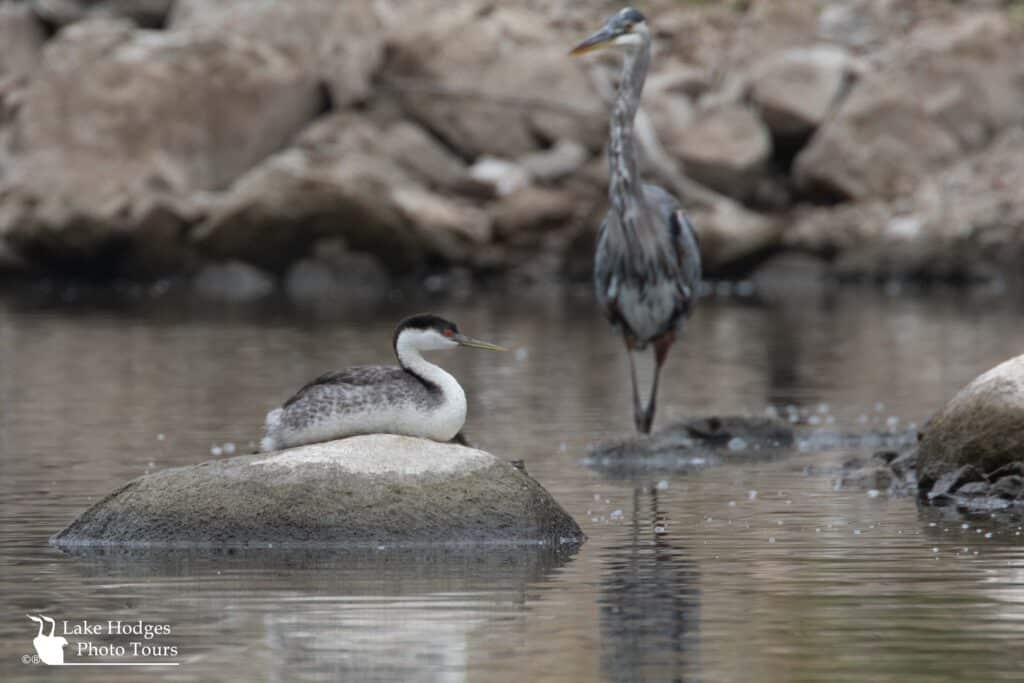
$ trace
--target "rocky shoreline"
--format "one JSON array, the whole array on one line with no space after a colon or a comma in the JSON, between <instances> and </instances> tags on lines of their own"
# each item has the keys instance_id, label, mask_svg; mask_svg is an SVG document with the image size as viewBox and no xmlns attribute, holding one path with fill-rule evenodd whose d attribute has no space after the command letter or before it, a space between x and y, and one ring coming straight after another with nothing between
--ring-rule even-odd
<instances>
[{"instance_id":1,"label":"rocky shoreline","mask_svg":"<svg viewBox=\"0 0 1024 683\"><path fill-rule=\"evenodd\" d=\"M611 62L569 60L565 50L599 21L605 9L564 2L499 5L481 0L390 2L152 0L148 2L51 0L0 5L0 271L103 279L150 279L240 264L276 281L341 283L438 271L509 275L533 281L588 276L594 236L605 202L604 139L615 68ZM664 0L644 5L656 30L657 51L638 126L647 176L682 196L700 233L708 275L743 277L796 253L839 277L868 279L1019 280L1024 236L1024 21L1008 3L856 0L752 0L740 3L681 3Z\"/></svg>"}]
</instances>

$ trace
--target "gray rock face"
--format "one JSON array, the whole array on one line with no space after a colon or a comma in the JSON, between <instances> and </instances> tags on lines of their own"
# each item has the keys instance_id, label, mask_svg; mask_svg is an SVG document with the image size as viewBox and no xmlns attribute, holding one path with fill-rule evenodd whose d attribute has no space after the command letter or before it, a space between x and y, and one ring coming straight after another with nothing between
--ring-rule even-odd
<instances>
[{"instance_id":1,"label":"gray rock face","mask_svg":"<svg viewBox=\"0 0 1024 683\"><path fill-rule=\"evenodd\" d=\"M977 150L992 139L994 133L1021 120L1019 103L1024 94L1024 51L1018 34L1004 15L981 12L954 25L925 25L909 36L887 67L863 77L837 111L795 160L796 181L806 188L820 190L847 199L906 196L912 194L925 176L955 159L961 152Z\"/></svg>"},{"instance_id":2,"label":"gray rock face","mask_svg":"<svg viewBox=\"0 0 1024 683\"><path fill-rule=\"evenodd\" d=\"M273 47L233 36L203 37L137 30L127 21L88 20L67 27L47 45L41 65L25 89L13 130L13 140L6 192L0 194L0 232L20 251L42 262L74 262L87 267L91 262L124 261L143 268L182 267L182 234L198 210L188 193L220 188L283 144L323 106L315 81L289 55Z\"/></svg>"},{"instance_id":3,"label":"gray rock face","mask_svg":"<svg viewBox=\"0 0 1024 683\"><path fill-rule=\"evenodd\" d=\"M351 249L375 255L387 269L396 272L412 268L430 256L457 262L465 257L466 246L488 241L491 229L491 219L482 211L464 202L434 192L422 185L431 169L441 169L433 178L436 183L454 182L462 167L420 129L411 124L380 125L360 115L347 112L323 118L301 134L293 146L273 155L241 178L216 199L208 217L194 230L193 237L200 250L216 258L237 258L278 272L309 252L314 243L325 238L341 238Z\"/></svg>"},{"instance_id":4,"label":"gray rock face","mask_svg":"<svg viewBox=\"0 0 1024 683\"><path fill-rule=\"evenodd\" d=\"M339 3L333 0L291 0L287 2L264 2L260 0L177 0L174 4L170 22L171 30L194 34L242 36L262 44L268 44L296 56L304 72L325 83L333 104L340 108L366 98L370 93L370 81L381 61L384 49L384 33L376 11L368 2Z\"/></svg>"},{"instance_id":5,"label":"gray rock face","mask_svg":"<svg viewBox=\"0 0 1024 683\"><path fill-rule=\"evenodd\" d=\"M921 439L918 461L918 474L920 486L926 490L946 475L966 465L972 465L982 473L988 474L1007 464L1021 459L1024 449L1024 354L1005 362L980 376L963 389L930 421Z\"/></svg>"},{"instance_id":6,"label":"gray rock face","mask_svg":"<svg viewBox=\"0 0 1024 683\"><path fill-rule=\"evenodd\" d=\"M385 79L394 84L403 109L469 160L485 154L514 159L535 150L537 135L550 140L573 140L595 149L602 145L607 112L582 69L567 67L566 48L568 41L534 12L503 5L484 15L468 7L440 14L434 5L420 18L405 16L393 37L395 54L385 72Z\"/></svg>"},{"instance_id":7,"label":"gray rock face","mask_svg":"<svg viewBox=\"0 0 1024 683\"><path fill-rule=\"evenodd\" d=\"M0 6L0 83L9 78L16 78L29 73L38 62L45 38L44 30L28 5L6 3Z\"/></svg>"},{"instance_id":8,"label":"gray rock face","mask_svg":"<svg viewBox=\"0 0 1024 683\"><path fill-rule=\"evenodd\" d=\"M536 481L506 461L477 449L394 435L366 435L267 454L241 456L162 471L135 479L91 507L51 540L57 546L104 545L166 547L286 545L353 548L398 545L583 542L584 537L578 525Z\"/></svg>"},{"instance_id":9,"label":"gray rock face","mask_svg":"<svg viewBox=\"0 0 1024 683\"><path fill-rule=\"evenodd\" d=\"M768 61L752 78L751 97L769 128L778 136L802 136L810 133L822 123L843 92L852 71L850 58L844 50L828 46L818 46L813 48L789 50Z\"/></svg>"},{"instance_id":10,"label":"gray rock face","mask_svg":"<svg viewBox=\"0 0 1024 683\"><path fill-rule=\"evenodd\" d=\"M736 198L743 199L751 195L759 177L772 154L772 142L768 129L754 111L745 106L728 105L705 113L675 138L666 142L668 148L682 159L687 174L710 187Z\"/></svg>"}]
</instances>

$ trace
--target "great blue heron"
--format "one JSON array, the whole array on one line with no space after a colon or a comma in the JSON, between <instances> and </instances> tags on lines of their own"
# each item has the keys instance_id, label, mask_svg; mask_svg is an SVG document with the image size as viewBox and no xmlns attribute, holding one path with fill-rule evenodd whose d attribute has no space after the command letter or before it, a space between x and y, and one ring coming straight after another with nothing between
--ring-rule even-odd
<instances>
[{"instance_id":1,"label":"great blue heron","mask_svg":"<svg viewBox=\"0 0 1024 683\"><path fill-rule=\"evenodd\" d=\"M611 206L599 230L594 273L597 298L610 322L622 332L630 363L636 430L648 434L654 417L660 371L672 344L691 310L701 277L701 261L696 233L674 197L661 187L641 183L638 172L633 127L650 61L651 43L650 31L643 15L633 8L624 8L609 19L602 28L569 52L574 56L602 48L616 48L624 55L620 87L612 110L609 147L610 177L609 194ZM647 407L641 406L633 352L645 349L649 343L654 346L655 370Z\"/></svg>"},{"instance_id":2,"label":"great blue heron","mask_svg":"<svg viewBox=\"0 0 1024 683\"><path fill-rule=\"evenodd\" d=\"M399 323L393 336L393 348L401 366L361 366L326 374L303 387L280 408L271 411L266 418L266 435L260 446L266 451L341 438L358 434L379 433L403 434L447 442L458 436L465 421L467 406L464 391L454 377L422 356L421 351L453 349L459 346L504 351L502 347L461 334L454 323L429 313L408 317Z\"/></svg>"}]
</instances>

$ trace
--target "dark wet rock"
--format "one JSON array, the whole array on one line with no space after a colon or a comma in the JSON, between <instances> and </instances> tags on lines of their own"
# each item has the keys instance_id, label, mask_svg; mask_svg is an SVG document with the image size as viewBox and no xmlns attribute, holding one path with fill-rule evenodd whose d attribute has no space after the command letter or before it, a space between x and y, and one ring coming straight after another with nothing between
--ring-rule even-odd
<instances>
[{"instance_id":1,"label":"dark wet rock","mask_svg":"<svg viewBox=\"0 0 1024 683\"><path fill-rule=\"evenodd\" d=\"M844 488L855 487L880 491L889 491L895 480L893 472L890 468L884 465L872 464L866 466L856 466L848 470L845 466L839 481L840 487Z\"/></svg>"},{"instance_id":2,"label":"dark wet rock","mask_svg":"<svg viewBox=\"0 0 1024 683\"><path fill-rule=\"evenodd\" d=\"M314 245L312 257L297 262L289 268L284 281L285 291L292 300L303 302L322 302L334 307L339 300L354 300L385 299L391 290L392 280L388 273L375 258L365 253L349 251L340 240L325 240Z\"/></svg>"},{"instance_id":3,"label":"dark wet rock","mask_svg":"<svg viewBox=\"0 0 1024 683\"><path fill-rule=\"evenodd\" d=\"M992 485L991 490L991 495L1008 500L1020 500L1024 499L1024 477L1017 475L1009 475L1001 478Z\"/></svg>"},{"instance_id":4,"label":"dark wet rock","mask_svg":"<svg viewBox=\"0 0 1024 683\"><path fill-rule=\"evenodd\" d=\"M989 480L994 482L1004 477L1014 475L1024 477L1024 461L1009 463L990 472L986 475Z\"/></svg>"},{"instance_id":5,"label":"dark wet rock","mask_svg":"<svg viewBox=\"0 0 1024 683\"><path fill-rule=\"evenodd\" d=\"M476 449L393 435L367 435L272 453L235 457L161 471L132 480L93 506L51 540L58 546L103 545L169 547L292 545L311 547L372 547L380 545L408 545L583 542L581 529L538 482L506 461Z\"/></svg>"},{"instance_id":6,"label":"dark wet rock","mask_svg":"<svg viewBox=\"0 0 1024 683\"><path fill-rule=\"evenodd\" d=\"M906 480L913 478L916 489L916 470L918 453L916 446L908 449L890 462L889 465L897 477Z\"/></svg>"},{"instance_id":7,"label":"dark wet rock","mask_svg":"<svg viewBox=\"0 0 1024 683\"><path fill-rule=\"evenodd\" d=\"M714 447L724 447L740 450L747 447L778 448L791 447L794 442L794 431L790 425L780 420L767 417L725 416L721 417L714 416L687 420L669 425L661 431L668 432L676 431L684 432L695 441ZM736 439L744 441L740 447Z\"/></svg>"},{"instance_id":8,"label":"dark wet rock","mask_svg":"<svg viewBox=\"0 0 1024 683\"><path fill-rule=\"evenodd\" d=\"M229 261L218 263L212 263L205 266L197 273L193 281L193 285L198 293L208 299L230 302L243 302L264 298L274 291L276 282L273 276L251 265L235 261Z\"/></svg>"},{"instance_id":9,"label":"dark wet rock","mask_svg":"<svg viewBox=\"0 0 1024 683\"><path fill-rule=\"evenodd\" d=\"M976 468L972 465L964 465L956 470L945 474L937 480L927 495L931 497L947 493L954 493L967 483L986 481L984 475Z\"/></svg>"},{"instance_id":10,"label":"dark wet rock","mask_svg":"<svg viewBox=\"0 0 1024 683\"><path fill-rule=\"evenodd\" d=\"M898 452L889 450L879 451L873 454L872 459L884 465L891 465L892 462L898 458L900 454Z\"/></svg>"},{"instance_id":11,"label":"dark wet rock","mask_svg":"<svg viewBox=\"0 0 1024 683\"><path fill-rule=\"evenodd\" d=\"M794 444L793 428L781 421L769 418L738 416L724 416L689 419L668 425L647 435L635 434L598 443L589 448L585 464L608 474L627 476L633 473L655 471L685 472L738 459L776 458Z\"/></svg>"},{"instance_id":12,"label":"dark wet rock","mask_svg":"<svg viewBox=\"0 0 1024 683\"><path fill-rule=\"evenodd\" d=\"M158 28L164 25L169 11L175 0L34 0L31 4L35 13L50 24L62 26L90 18L118 18L129 19L141 26L149 28Z\"/></svg>"},{"instance_id":13,"label":"dark wet rock","mask_svg":"<svg viewBox=\"0 0 1024 683\"><path fill-rule=\"evenodd\" d=\"M924 431L919 446L918 474L922 488L942 491L939 484L968 466L973 466L981 473L993 472L1004 466L1019 460L1024 448L1024 356L1018 356L981 375L956 394L930 422Z\"/></svg>"},{"instance_id":14,"label":"dark wet rock","mask_svg":"<svg viewBox=\"0 0 1024 683\"><path fill-rule=\"evenodd\" d=\"M963 485L956 490L957 496L972 498L986 496L990 495L990 485L986 480L969 482Z\"/></svg>"}]
</instances>

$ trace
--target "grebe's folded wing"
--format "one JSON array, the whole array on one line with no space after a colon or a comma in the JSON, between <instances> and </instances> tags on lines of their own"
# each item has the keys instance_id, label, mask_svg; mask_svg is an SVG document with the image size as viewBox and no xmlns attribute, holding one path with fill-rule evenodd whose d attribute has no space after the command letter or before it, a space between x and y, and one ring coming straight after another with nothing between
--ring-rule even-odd
<instances>
[{"instance_id":1,"label":"grebe's folded wing","mask_svg":"<svg viewBox=\"0 0 1024 683\"><path fill-rule=\"evenodd\" d=\"M316 388L329 386L336 387L347 386L354 387L364 387L406 381L408 373L400 367L394 366L357 366L343 370L328 372L308 383L301 388L289 399L284 404L284 408L288 407Z\"/></svg>"}]
</instances>

